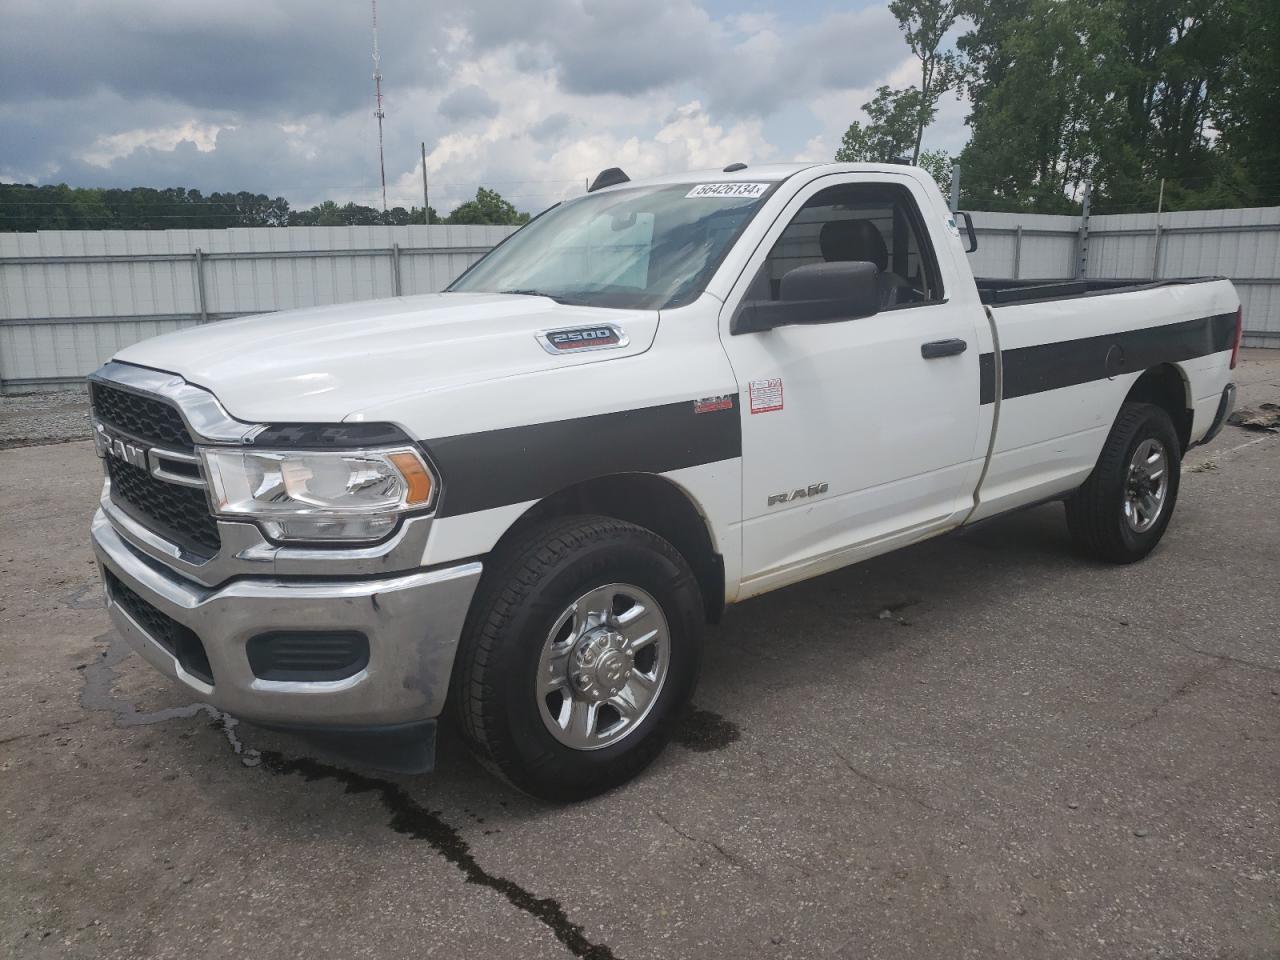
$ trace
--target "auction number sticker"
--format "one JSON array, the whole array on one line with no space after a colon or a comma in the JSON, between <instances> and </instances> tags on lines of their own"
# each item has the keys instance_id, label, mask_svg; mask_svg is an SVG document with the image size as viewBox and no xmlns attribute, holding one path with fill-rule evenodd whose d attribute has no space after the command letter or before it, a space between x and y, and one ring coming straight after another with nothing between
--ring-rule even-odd
<instances>
[{"instance_id":1,"label":"auction number sticker","mask_svg":"<svg viewBox=\"0 0 1280 960\"><path fill-rule=\"evenodd\" d=\"M772 378L751 381L749 386L751 415L783 410L783 382L781 378Z\"/></svg>"},{"instance_id":2,"label":"auction number sticker","mask_svg":"<svg viewBox=\"0 0 1280 960\"><path fill-rule=\"evenodd\" d=\"M721 183L700 184L694 187L686 194L686 198L759 198L766 193L770 185L766 183L725 182Z\"/></svg>"}]
</instances>

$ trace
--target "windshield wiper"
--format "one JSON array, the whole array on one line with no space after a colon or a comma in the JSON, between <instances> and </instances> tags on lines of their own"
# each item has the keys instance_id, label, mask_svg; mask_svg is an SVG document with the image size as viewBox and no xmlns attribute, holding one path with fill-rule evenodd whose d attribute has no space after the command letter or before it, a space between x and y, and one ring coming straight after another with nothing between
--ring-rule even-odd
<instances>
[{"instance_id":1,"label":"windshield wiper","mask_svg":"<svg viewBox=\"0 0 1280 960\"><path fill-rule=\"evenodd\" d=\"M528 289L505 289L498 291L499 294L506 295L525 295L545 297L560 303L564 302L552 294L530 288Z\"/></svg>"},{"instance_id":2,"label":"windshield wiper","mask_svg":"<svg viewBox=\"0 0 1280 960\"><path fill-rule=\"evenodd\" d=\"M556 295L534 289L504 289L497 292L500 294L527 295L545 297L561 305L592 306L591 301L564 295Z\"/></svg>"}]
</instances>

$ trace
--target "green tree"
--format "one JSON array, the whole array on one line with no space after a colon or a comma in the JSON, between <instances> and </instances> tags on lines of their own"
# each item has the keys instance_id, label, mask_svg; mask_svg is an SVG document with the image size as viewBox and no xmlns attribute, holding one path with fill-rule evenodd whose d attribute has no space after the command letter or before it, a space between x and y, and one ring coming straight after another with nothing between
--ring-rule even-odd
<instances>
[{"instance_id":1,"label":"green tree","mask_svg":"<svg viewBox=\"0 0 1280 960\"><path fill-rule=\"evenodd\" d=\"M423 224L423 209L398 206L385 211L352 202L340 204L330 199L305 210L292 211L286 199L244 191L203 194L200 190L178 187L158 189L149 187L94 189L60 185L0 184L0 231L32 231L44 229L184 229L299 225L303 226L392 225ZM478 222L523 222L512 207L489 190L483 204L487 216L514 216L514 220L473 221ZM432 222L441 223L439 215L432 209Z\"/></svg>"},{"instance_id":2,"label":"green tree","mask_svg":"<svg viewBox=\"0 0 1280 960\"><path fill-rule=\"evenodd\" d=\"M451 224L489 224L516 225L526 223L530 219L529 214L520 212L497 192L484 187L478 187L475 199L464 202L451 212L444 222Z\"/></svg>"},{"instance_id":3,"label":"green tree","mask_svg":"<svg viewBox=\"0 0 1280 960\"><path fill-rule=\"evenodd\" d=\"M914 144L915 126L919 113L919 92L913 88L894 90L887 86L880 86L873 100L861 106L868 117L867 125L854 120L843 136L842 142L835 155L835 160L841 162L877 162L894 160L909 154Z\"/></svg>"},{"instance_id":4,"label":"green tree","mask_svg":"<svg viewBox=\"0 0 1280 960\"><path fill-rule=\"evenodd\" d=\"M399 225L422 224L424 219L421 208L413 207L407 210L401 205L384 212L382 222L388 225Z\"/></svg>"},{"instance_id":5,"label":"green tree","mask_svg":"<svg viewBox=\"0 0 1280 960\"><path fill-rule=\"evenodd\" d=\"M1241 37L1248 33L1248 24L1236 21L1231 0L1112 0L1109 7L1116 24L1118 55L1111 71L1114 95L1119 108L1112 127L1100 135L1102 146L1093 174L1098 186L1098 209L1154 207L1160 179L1170 181L1165 198L1180 206L1202 203L1207 196L1219 194L1231 178L1230 164L1222 150L1215 150L1210 126L1214 101L1220 95L1222 77Z\"/></svg>"},{"instance_id":6,"label":"green tree","mask_svg":"<svg viewBox=\"0 0 1280 960\"><path fill-rule=\"evenodd\" d=\"M1166 205L1178 208L1237 205L1248 202L1280 157L1249 165L1232 144L1275 133L1269 102L1277 88L1276 20L1280 7L1274 0L963 0L962 12L971 26L956 44L965 61L963 76L971 101L971 140L961 157L968 202L999 209L1071 210L1082 179L1093 180L1095 212L1154 209L1163 179ZM1227 106L1237 91L1251 107L1240 113Z\"/></svg>"},{"instance_id":7,"label":"green tree","mask_svg":"<svg viewBox=\"0 0 1280 960\"><path fill-rule=\"evenodd\" d=\"M951 188L953 159L946 151L941 150L923 151L918 158L917 164L928 173L934 179L944 196L949 196Z\"/></svg>"},{"instance_id":8,"label":"green tree","mask_svg":"<svg viewBox=\"0 0 1280 960\"><path fill-rule=\"evenodd\" d=\"M337 226L397 224L410 222L409 213L400 207L385 211L352 202L341 205L331 200L327 200L307 210L293 212L289 217L289 224L297 226Z\"/></svg>"},{"instance_id":9,"label":"green tree","mask_svg":"<svg viewBox=\"0 0 1280 960\"><path fill-rule=\"evenodd\" d=\"M1239 30L1222 74L1218 99L1209 107L1213 122L1220 132L1220 147L1247 180L1251 203L1262 205L1280 205L1280 123L1276 122L1276 96L1280 89L1280 4L1273 0L1237 0L1229 5L1233 23L1248 28Z\"/></svg>"},{"instance_id":10,"label":"green tree","mask_svg":"<svg viewBox=\"0 0 1280 960\"><path fill-rule=\"evenodd\" d=\"M1121 57L1112 0L1099 4L1094 0L975 0L967 10L975 29L959 45L971 55L967 81L974 107L968 121L973 133L959 160L967 204L983 209L1071 212L1077 209L1074 202L1117 121L1116 67Z\"/></svg>"},{"instance_id":11,"label":"green tree","mask_svg":"<svg viewBox=\"0 0 1280 960\"><path fill-rule=\"evenodd\" d=\"M331 200L326 200L310 211L305 211L302 215L303 219L310 220L316 226L341 226L346 224L342 209L337 203Z\"/></svg>"},{"instance_id":12,"label":"green tree","mask_svg":"<svg viewBox=\"0 0 1280 960\"><path fill-rule=\"evenodd\" d=\"M274 226L287 224L289 217L289 205L283 198L245 192L204 195L199 191L178 187L159 189L144 187L121 189L72 188L64 184L44 185L0 184L0 230L221 228L233 226Z\"/></svg>"},{"instance_id":13,"label":"green tree","mask_svg":"<svg viewBox=\"0 0 1280 960\"><path fill-rule=\"evenodd\" d=\"M913 164L919 161L924 131L936 115L938 102L942 94L953 88L958 78L957 62L953 53L940 50L944 37L953 27L959 15L957 0L891 0L888 7L897 19L913 54L920 63L920 81L912 105L914 109L914 138L910 157Z\"/></svg>"}]
</instances>

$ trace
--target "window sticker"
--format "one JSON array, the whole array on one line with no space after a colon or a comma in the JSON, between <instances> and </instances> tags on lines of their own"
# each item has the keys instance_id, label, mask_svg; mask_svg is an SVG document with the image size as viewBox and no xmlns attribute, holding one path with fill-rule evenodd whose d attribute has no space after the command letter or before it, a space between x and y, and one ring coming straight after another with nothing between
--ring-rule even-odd
<instances>
[{"instance_id":1,"label":"window sticker","mask_svg":"<svg viewBox=\"0 0 1280 960\"><path fill-rule=\"evenodd\" d=\"M686 199L693 198L757 198L763 196L771 184L762 183L725 182L719 183L700 184L694 187L686 194Z\"/></svg>"},{"instance_id":2,"label":"window sticker","mask_svg":"<svg viewBox=\"0 0 1280 960\"><path fill-rule=\"evenodd\" d=\"M783 410L784 406L783 401L783 382L781 378L768 379L751 381L749 387L751 415Z\"/></svg>"}]
</instances>

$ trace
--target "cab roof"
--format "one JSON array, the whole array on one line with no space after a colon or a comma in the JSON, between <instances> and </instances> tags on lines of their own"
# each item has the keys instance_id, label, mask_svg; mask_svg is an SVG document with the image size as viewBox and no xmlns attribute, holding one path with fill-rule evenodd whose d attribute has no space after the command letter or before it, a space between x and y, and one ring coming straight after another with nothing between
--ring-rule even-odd
<instances>
[{"instance_id":1,"label":"cab roof","mask_svg":"<svg viewBox=\"0 0 1280 960\"><path fill-rule=\"evenodd\" d=\"M899 173L912 168L901 164L879 163L795 162L751 165L729 172L722 169L683 171L636 179L599 189L595 193L641 186L695 183L744 182L776 182L784 180L802 171L819 168L828 173L841 172L874 172Z\"/></svg>"}]
</instances>

